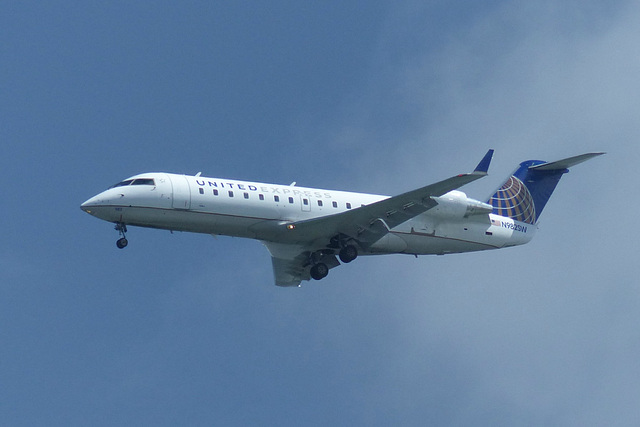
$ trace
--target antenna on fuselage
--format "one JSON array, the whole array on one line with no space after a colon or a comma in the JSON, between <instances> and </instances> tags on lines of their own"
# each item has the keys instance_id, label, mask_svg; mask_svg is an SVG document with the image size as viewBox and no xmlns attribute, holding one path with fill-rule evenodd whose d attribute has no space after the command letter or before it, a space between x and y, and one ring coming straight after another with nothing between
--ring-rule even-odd
<instances>
[{"instance_id":1,"label":"antenna on fuselage","mask_svg":"<svg viewBox=\"0 0 640 427\"><path fill-rule=\"evenodd\" d=\"M196 177L200 177L202 172L198 172L195 176Z\"/></svg>"},{"instance_id":2,"label":"antenna on fuselage","mask_svg":"<svg viewBox=\"0 0 640 427\"><path fill-rule=\"evenodd\" d=\"M293 186L291 187L296 186L297 182L295 181L291 183L290 186Z\"/></svg>"}]
</instances>

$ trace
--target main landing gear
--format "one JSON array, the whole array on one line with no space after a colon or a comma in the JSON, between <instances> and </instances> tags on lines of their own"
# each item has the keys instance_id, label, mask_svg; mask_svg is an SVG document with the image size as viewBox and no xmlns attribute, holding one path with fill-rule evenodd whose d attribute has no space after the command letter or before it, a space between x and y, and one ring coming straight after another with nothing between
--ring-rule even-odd
<instances>
[{"instance_id":1,"label":"main landing gear","mask_svg":"<svg viewBox=\"0 0 640 427\"><path fill-rule=\"evenodd\" d=\"M341 262L345 263L349 263L353 261L357 258L358 254L358 249L354 244L354 240L343 234L339 234L331 238L328 248L339 249L338 254Z\"/></svg>"},{"instance_id":2,"label":"main landing gear","mask_svg":"<svg viewBox=\"0 0 640 427\"><path fill-rule=\"evenodd\" d=\"M329 272L329 266L324 262L328 262L334 266L338 265L329 262L332 258L334 263L337 263L334 256L335 252L332 250L325 254L321 251L315 253L311 255L310 260L312 266L309 272L312 279L316 280L320 280L326 277ZM356 259L358 255L358 251L355 245L349 244L342 244L338 254L339 259L344 263L349 263ZM330 258L323 259L324 255L330 256Z\"/></svg>"},{"instance_id":3,"label":"main landing gear","mask_svg":"<svg viewBox=\"0 0 640 427\"><path fill-rule=\"evenodd\" d=\"M118 222L115 226L115 230L118 231L121 237L117 240L116 244L119 249L121 249L125 248L128 244L125 234L127 230L126 224Z\"/></svg>"},{"instance_id":4,"label":"main landing gear","mask_svg":"<svg viewBox=\"0 0 640 427\"><path fill-rule=\"evenodd\" d=\"M310 269L310 273L311 277L315 280L320 280L324 278L328 275L329 271L329 269L327 265L321 262L316 264Z\"/></svg>"},{"instance_id":5,"label":"main landing gear","mask_svg":"<svg viewBox=\"0 0 640 427\"><path fill-rule=\"evenodd\" d=\"M356 259L358 255L358 252L356 247L352 245L346 245L340 250L339 255L340 260L344 263L349 263Z\"/></svg>"}]
</instances>

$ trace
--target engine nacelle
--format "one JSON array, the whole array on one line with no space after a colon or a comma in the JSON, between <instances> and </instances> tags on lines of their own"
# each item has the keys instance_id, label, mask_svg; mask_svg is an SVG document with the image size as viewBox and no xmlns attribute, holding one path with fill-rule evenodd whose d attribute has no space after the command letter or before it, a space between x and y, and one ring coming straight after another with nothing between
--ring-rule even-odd
<instances>
[{"instance_id":1,"label":"engine nacelle","mask_svg":"<svg viewBox=\"0 0 640 427\"><path fill-rule=\"evenodd\" d=\"M467 197L465 193L457 190L453 190L441 196L432 198L439 204L428 212L434 216L452 218L464 218L475 215L487 215L493 211L493 206L483 202L473 199Z\"/></svg>"}]
</instances>

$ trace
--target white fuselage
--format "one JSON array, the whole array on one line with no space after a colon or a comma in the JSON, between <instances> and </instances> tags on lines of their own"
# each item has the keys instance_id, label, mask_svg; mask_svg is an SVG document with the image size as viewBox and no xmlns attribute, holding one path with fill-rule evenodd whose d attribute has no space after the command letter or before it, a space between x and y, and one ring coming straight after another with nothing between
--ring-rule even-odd
<instances>
[{"instance_id":1,"label":"white fuselage","mask_svg":"<svg viewBox=\"0 0 640 427\"><path fill-rule=\"evenodd\" d=\"M113 187L86 201L82 206L83 210L106 221L144 227L249 238L267 242L295 244L283 230L282 224L336 214L386 199L386 196L211 178L163 173L145 173L128 179L147 178L154 184L146 184L140 179L140 185L124 185ZM537 227L487 212L474 212L471 207L483 204L458 191L453 191L436 198L437 206L397 226L362 254L404 253L409 254L444 254L493 249L524 244L532 239Z\"/></svg>"}]
</instances>

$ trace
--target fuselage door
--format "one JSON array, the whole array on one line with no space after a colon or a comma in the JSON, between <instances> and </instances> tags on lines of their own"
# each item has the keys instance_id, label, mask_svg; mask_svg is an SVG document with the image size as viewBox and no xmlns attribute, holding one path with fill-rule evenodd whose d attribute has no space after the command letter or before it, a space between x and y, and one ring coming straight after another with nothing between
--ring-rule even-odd
<instances>
[{"instance_id":1,"label":"fuselage door","mask_svg":"<svg viewBox=\"0 0 640 427\"><path fill-rule=\"evenodd\" d=\"M301 195L300 197L301 207L302 211L303 211L307 212L311 210L311 201L310 197L305 196Z\"/></svg>"},{"instance_id":2,"label":"fuselage door","mask_svg":"<svg viewBox=\"0 0 640 427\"><path fill-rule=\"evenodd\" d=\"M173 191L172 203L172 207L176 209L190 209L191 201L191 197L189 183L186 176L182 175L170 175Z\"/></svg>"}]
</instances>

